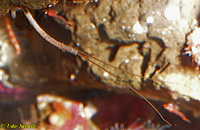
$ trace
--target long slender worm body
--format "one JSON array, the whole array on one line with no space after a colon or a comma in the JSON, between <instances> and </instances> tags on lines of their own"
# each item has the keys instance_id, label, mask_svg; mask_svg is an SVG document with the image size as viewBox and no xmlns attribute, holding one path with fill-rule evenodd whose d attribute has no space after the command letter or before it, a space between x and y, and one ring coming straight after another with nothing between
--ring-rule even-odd
<instances>
[{"instance_id":1,"label":"long slender worm body","mask_svg":"<svg viewBox=\"0 0 200 130\"><path fill-rule=\"evenodd\" d=\"M83 58L88 60L90 62L108 73L123 83L130 89L133 91L139 96L143 99L154 109L164 122L165 122L169 125L172 126L161 114L155 107L152 103L137 91L124 81L116 76L112 73L100 66L88 58L91 58L95 60L99 61L99 60L93 57L92 57L85 53L81 52L78 50L72 47L65 45L65 44L58 41L53 38L46 33L37 23L32 16L28 9L24 8L26 9L22 9L26 17L35 30L47 41L51 44L62 50L62 51L66 51L75 55L78 55ZM117 68L111 65L109 65L110 67L115 68ZM107 62L106 65L108 65ZM122 71L121 68L120 71ZM140 76L138 75L137 75L135 76ZM100 62L102 62L101 60Z\"/></svg>"}]
</instances>

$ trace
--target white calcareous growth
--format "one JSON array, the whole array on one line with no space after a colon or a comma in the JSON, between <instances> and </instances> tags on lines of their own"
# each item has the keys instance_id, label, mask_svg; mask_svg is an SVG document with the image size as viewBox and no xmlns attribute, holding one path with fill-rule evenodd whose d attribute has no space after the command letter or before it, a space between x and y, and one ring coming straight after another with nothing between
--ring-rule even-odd
<instances>
[{"instance_id":1,"label":"white calcareous growth","mask_svg":"<svg viewBox=\"0 0 200 130\"><path fill-rule=\"evenodd\" d=\"M179 6L171 5L173 6L169 6L165 9L164 16L169 20L180 20L180 13Z\"/></svg>"},{"instance_id":2,"label":"white calcareous growth","mask_svg":"<svg viewBox=\"0 0 200 130\"><path fill-rule=\"evenodd\" d=\"M194 60L199 67L200 65L200 28L197 28L193 30L187 37L187 47L185 49L185 54L189 54L187 55L192 56L193 60L193 62Z\"/></svg>"},{"instance_id":3,"label":"white calcareous growth","mask_svg":"<svg viewBox=\"0 0 200 130\"><path fill-rule=\"evenodd\" d=\"M140 23L137 21L133 26L133 32L137 34L141 34L145 31L144 30Z\"/></svg>"}]
</instances>

